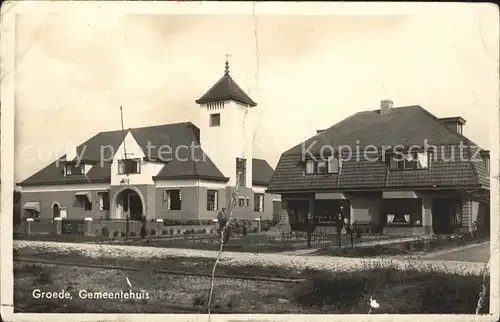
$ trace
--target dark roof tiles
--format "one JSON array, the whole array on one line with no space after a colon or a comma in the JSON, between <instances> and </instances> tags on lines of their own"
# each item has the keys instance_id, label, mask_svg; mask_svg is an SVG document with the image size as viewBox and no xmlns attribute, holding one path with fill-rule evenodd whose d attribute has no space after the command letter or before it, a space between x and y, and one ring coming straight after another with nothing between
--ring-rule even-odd
<instances>
[{"instance_id":1,"label":"dark roof tiles","mask_svg":"<svg viewBox=\"0 0 500 322\"><path fill-rule=\"evenodd\" d=\"M257 105L239 86L232 78L227 72L222 78L218 81L201 97L195 102L199 104L204 104L217 101L229 100L233 100L245 104L247 104L253 107Z\"/></svg>"}]
</instances>

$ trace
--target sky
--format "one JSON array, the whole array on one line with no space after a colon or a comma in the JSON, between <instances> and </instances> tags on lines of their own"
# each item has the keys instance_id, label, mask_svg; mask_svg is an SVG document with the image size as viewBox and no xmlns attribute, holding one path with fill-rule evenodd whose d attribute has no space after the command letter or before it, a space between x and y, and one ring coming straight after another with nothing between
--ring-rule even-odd
<instances>
[{"instance_id":1,"label":"sky","mask_svg":"<svg viewBox=\"0 0 500 322\"><path fill-rule=\"evenodd\" d=\"M226 51L230 54L231 75L258 105L255 109L257 121L254 157L264 158L275 168L281 153L315 134L315 130L326 128L357 112L379 108L381 99L392 99L395 106L420 105L438 117L462 116L467 122L463 133L483 148L490 149L489 124L493 110L498 109L498 37L498 17L494 10L481 11L465 5L446 12L408 15L326 15L322 16L218 15L117 14L106 16L76 10L62 14L20 14L16 16L15 93L15 181L20 182L62 155L69 141L80 144L98 132L121 129L119 105L123 106L125 128L197 120L199 112L196 100L223 75Z\"/></svg>"}]
</instances>

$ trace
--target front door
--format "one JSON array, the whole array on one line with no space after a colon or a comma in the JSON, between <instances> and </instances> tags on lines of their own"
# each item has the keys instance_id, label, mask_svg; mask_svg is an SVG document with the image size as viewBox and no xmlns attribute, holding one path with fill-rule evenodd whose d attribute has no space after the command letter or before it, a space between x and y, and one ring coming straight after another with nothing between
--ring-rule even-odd
<instances>
[{"instance_id":1,"label":"front door","mask_svg":"<svg viewBox=\"0 0 500 322\"><path fill-rule=\"evenodd\" d=\"M142 204L140 196L137 194L130 194L129 197L129 206L130 216L132 220L141 220L141 216L143 215L142 210Z\"/></svg>"}]
</instances>

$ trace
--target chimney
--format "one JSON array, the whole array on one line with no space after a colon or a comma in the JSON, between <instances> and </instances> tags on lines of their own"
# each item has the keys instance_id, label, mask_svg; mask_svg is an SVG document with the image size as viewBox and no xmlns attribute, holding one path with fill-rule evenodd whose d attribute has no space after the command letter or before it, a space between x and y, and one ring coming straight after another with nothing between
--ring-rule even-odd
<instances>
[{"instance_id":1,"label":"chimney","mask_svg":"<svg viewBox=\"0 0 500 322\"><path fill-rule=\"evenodd\" d=\"M318 136L319 133L320 134L326 130L324 129L319 129L321 130L316 130Z\"/></svg>"},{"instance_id":2,"label":"chimney","mask_svg":"<svg viewBox=\"0 0 500 322\"><path fill-rule=\"evenodd\" d=\"M438 119L443 123L449 128L455 131L460 134L463 134L463 125L467 124L466 123L466 120L459 116L455 117L450 117L442 118Z\"/></svg>"},{"instance_id":3,"label":"chimney","mask_svg":"<svg viewBox=\"0 0 500 322\"><path fill-rule=\"evenodd\" d=\"M383 115L388 114L390 113L392 108L393 108L393 101L388 99L383 99L385 100L381 100L380 110L380 114Z\"/></svg>"}]
</instances>

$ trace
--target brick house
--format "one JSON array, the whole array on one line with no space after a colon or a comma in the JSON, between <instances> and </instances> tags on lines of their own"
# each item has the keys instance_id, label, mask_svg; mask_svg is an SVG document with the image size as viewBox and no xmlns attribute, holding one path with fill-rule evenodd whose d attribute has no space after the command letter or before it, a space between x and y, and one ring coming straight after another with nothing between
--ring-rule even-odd
<instances>
[{"instance_id":1,"label":"brick house","mask_svg":"<svg viewBox=\"0 0 500 322\"><path fill-rule=\"evenodd\" d=\"M23 209L23 217L31 216L43 220L51 220L55 217L82 219L89 217L107 220L139 219L143 215L150 219L195 220L213 220L222 207L227 207L239 181L238 198L234 213L237 218L251 220L260 217L264 220L273 218L273 209L280 209L280 196L265 193L273 172L272 167L264 160L253 157L253 129L251 119L251 109L258 105L232 80L226 62L226 71L223 77L205 94L198 100L200 115L199 126L188 122L105 132L99 133L19 184Z\"/></svg>"},{"instance_id":2,"label":"brick house","mask_svg":"<svg viewBox=\"0 0 500 322\"><path fill-rule=\"evenodd\" d=\"M292 230L305 230L308 222L308 214L312 214L315 231L334 231L333 223L336 215L341 211L352 224L369 225L375 230L384 234L415 235L469 231L475 223L480 227L489 227L489 151L483 150L463 135L462 131L465 120L460 117L438 118L420 106L394 107L391 100L382 100L380 109L356 113L325 130L318 130L316 135L283 153L280 158L267 192L281 194L284 219L288 217Z\"/></svg>"}]
</instances>

